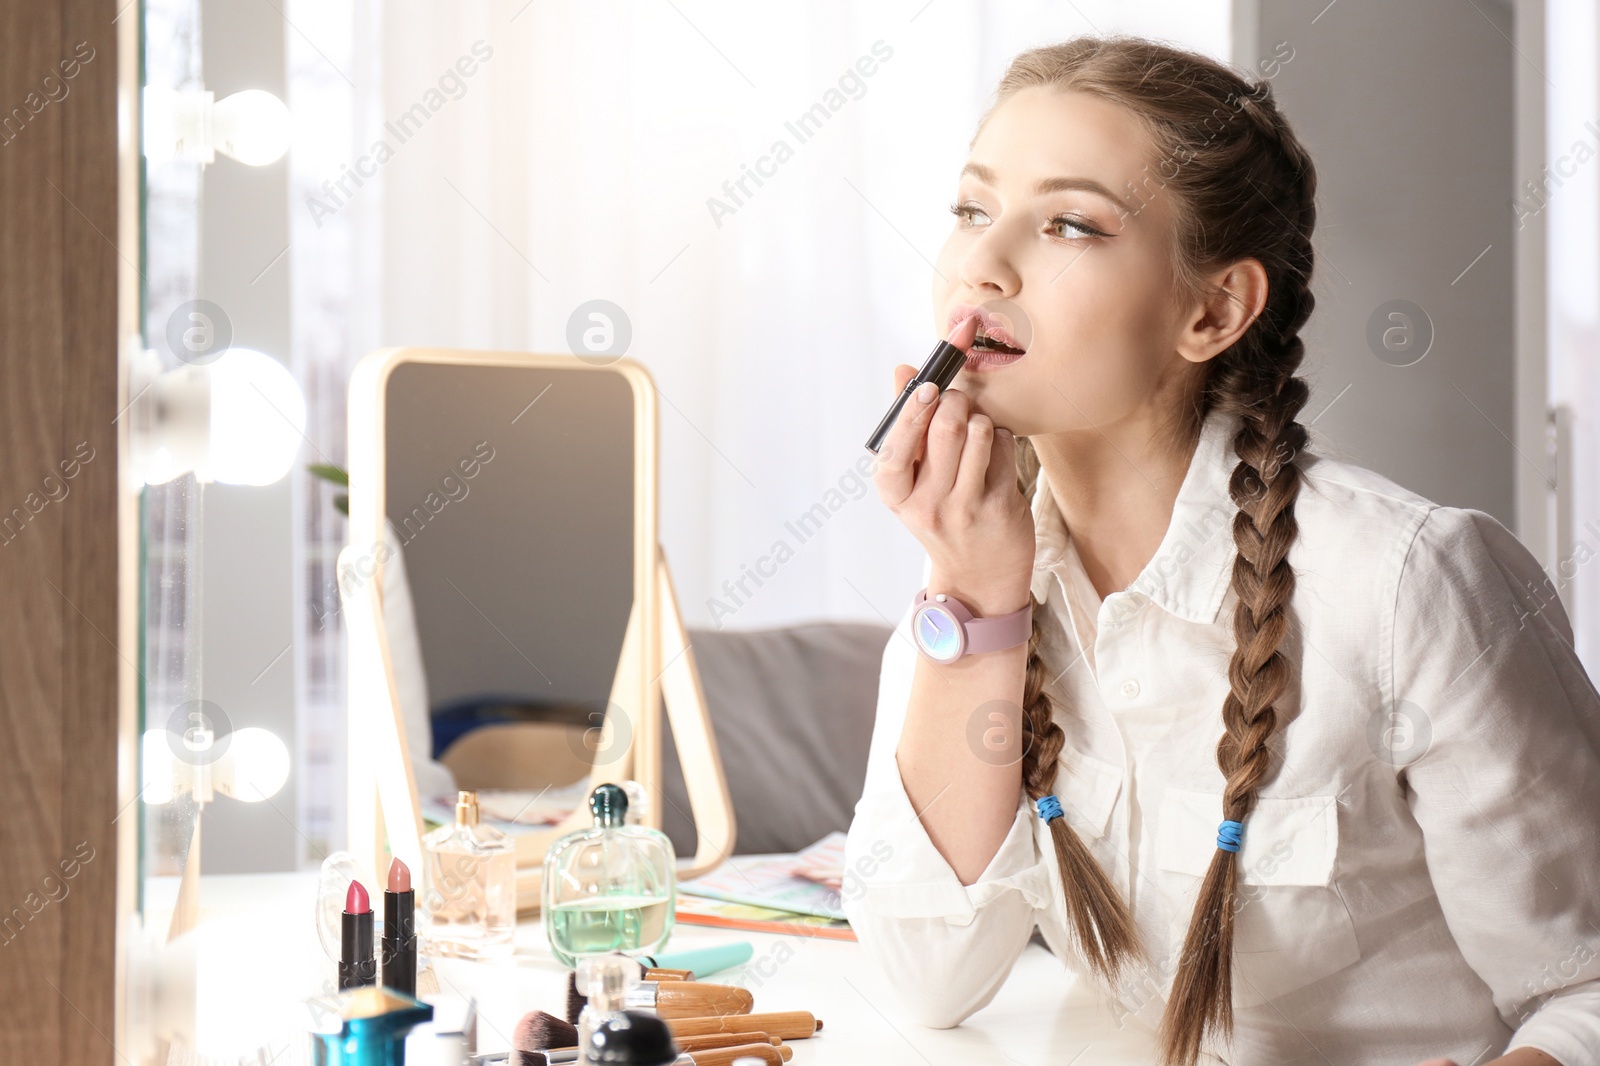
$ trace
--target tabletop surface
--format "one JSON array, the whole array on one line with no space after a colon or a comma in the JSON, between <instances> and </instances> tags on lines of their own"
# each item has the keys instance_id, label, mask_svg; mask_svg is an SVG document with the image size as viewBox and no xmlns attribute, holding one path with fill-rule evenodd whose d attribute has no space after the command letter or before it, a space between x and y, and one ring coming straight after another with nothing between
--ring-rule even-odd
<instances>
[{"instance_id":1,"label":"tabletop surface","mask_svg":"<svg viewBox=\"0 0 1600 1066\"><path fill-rule=\"evenodd\" d=\"M794 1066L905 1063L949 1064L996 1063L1116 1066L1154 1061L1152 1035L1146 1030L1120 1021L1095 990L1076 981L1048 951L1034 943L1026 948L995 1000L954 1029L929 1029L905 1017L890 981L867 962L858 943L805 936L739 932L677 923L667 950L677 951L747 940L754 951L748 964L706 978L751 989L756 1011L806 1010L817 1016L825 1027L811 1039L792 1041ZM432 963L441 995L432 997L442 1019L471 996L479 1003L479 1051L508 1049L515 1024L525 1013L538 1008L564 1018L567 970L553 959L540 922L536 918L519 923L513 956L492 962L436 960ZM216 916L249 914L254 927L282 930L272 943L292 957L290 966L305 996L330 987L335 969L317 940L312 917L318 876L308 873L206 876L201 879L202 924ZM155 880L148 890L150 925L160 927L162 906L170 906L170 887ZM431 1036L420 1029L408 1044L408 1063L429 1066Z\"/></svg>"}]
</instances>

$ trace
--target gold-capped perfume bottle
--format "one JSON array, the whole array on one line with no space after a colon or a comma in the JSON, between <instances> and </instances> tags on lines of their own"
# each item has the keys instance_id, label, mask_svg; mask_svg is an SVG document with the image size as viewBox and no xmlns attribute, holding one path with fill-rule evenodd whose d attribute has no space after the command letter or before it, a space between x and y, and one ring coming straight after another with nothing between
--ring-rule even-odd
<instances>
[{"instance_id":1,"label":"gold-capped perfume bottle","mask_svg":"<svg viewBox=\"0 0 1600 1066\"><path fill-rule=\"evenodd\" d=\"M438 827L424 837L424 889L421 901L419 931L424 955L480 959L506 956L512 952L516 918L516 876L514 846L507 834L481 822L476 791L459 791L454 823Z\"/></svg>"},{"instance_id":2,"label":"gold-capped perfume bottle","mask_svg":"<svg viewBox=\"0 0 1600 1066\"><path fill-rule=\"evenodd\" d=\"M589 797L594 826L568 834L555 842L546 855L542 877L543 923L555 958L572 969L580 958L616 952L656 952L668 942L674 923L676 877L675 852L669 838L658 830L626 823L628 797L622 786L603 783Z\"/></svg>"}]
</instances>

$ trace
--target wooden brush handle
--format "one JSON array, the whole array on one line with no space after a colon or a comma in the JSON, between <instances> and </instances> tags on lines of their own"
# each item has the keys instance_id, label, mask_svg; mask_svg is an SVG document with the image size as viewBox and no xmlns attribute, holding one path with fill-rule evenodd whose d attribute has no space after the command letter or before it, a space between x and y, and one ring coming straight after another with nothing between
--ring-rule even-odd
<instances>
[{"instance_id":1,"label":"wooden brush handle","mask_svg":"<svg viewBox=\"0 0 1600 1066\"><path fill-rule=\"evenodd\" d=\"M703 1017L680 1017L666 1019L675 1037L734 1032L761 1032L787 1040L808 1038L822 1028L822 1023L808 1011L790 1011Z\"/></svg>"},{"instance_id":2,"label":"wooden brush handle","mask_svg":"<svg viewBox=\"0 0 1600 1066\"><path fill-rule=\"evenodd\" d=\"M668 981L657 984L655 1011L663 1019L727 1015L749 1015L753 1008L753 995L749 990L735 986L696 981Z\"/></svg>"},{"instance_id":3,"label":"wooden brush handle","mask_svg":"<svg viewBox=\"0 0 1600 1066\"><path fill-rule=\"evenodd\" d=\"M778 1046L762 1043L757 1043L689 1053L696 1066L731 1066L736 1061L742 1059L757 1059L764 1064L780 1066L792 1056L794 1050L786 1045Z\"/></svg>"},{"instance_id":4,"label":"wooden brush handle","mask_svg":"<svg viewBox=\"0 0 1600 1066\"><path fill-rule=\"evenodd\" d=\"M693 971L687 970L652 968L645 969L642 980L649 981L694 980Z\"/></svg>"},{"instance_id":5,"label":"wooden brush handle","mask_svg":"<svg viewBox=\"0 0 1600 1066\"><path fill-rule=\"evenodd\" d=\"M733 1032L731 1033L716 1033L688 1036L681 1035L673 1037L682 1052L690 1052L755 1043L778 1044L782 1041L763 1032Z\"/></svg>"}]
</instances>

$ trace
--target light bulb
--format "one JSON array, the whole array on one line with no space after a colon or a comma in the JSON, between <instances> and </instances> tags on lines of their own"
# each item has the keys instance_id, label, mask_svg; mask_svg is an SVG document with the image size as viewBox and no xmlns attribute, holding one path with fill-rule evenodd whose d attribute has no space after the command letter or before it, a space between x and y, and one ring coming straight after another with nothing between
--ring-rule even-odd
<instances>
[{"instance_id":1,"label":"light bulb","mask_svg":"<svg viewBox=\"0 0 1600 1066\"><path fill-rule=\"evenodd\" d=\"M166 483L196 468L204 459L208 447L211 387L206 367L189 365L163 372L159 358L154 351L140 350L130 357L129 407L132 411L131 454L130 471L137 485Z\"/></svg>"},{"instance_id":2,"label":"light bulb","mask_svg":"<svg viewBox=\"0 0 1600 1066\"><path fill-rule=\"evenodd\" d=\"M257 802L273 796L284 786L290 770L290 757L284 742L268 730L256 727L244 727L231 733L226 751L220 759L214 781L215 789L242 802Z\"/></svg>"},{"instance_id":3,"label":"light bulb","mask_svg":"<svg viewBox=\"0 0 1600 1066\"><path fill-rule=\"evenodd\" d=\"M271 93L256 88L232 94L215 103L211 118L211 138L214 148L248 165L259 166L270 164L283 156L290 146L292 130L290 112L284 103Z\"/></svg>"},{"instance_id":4,"label":"light bulb","mask_svg":"<svg viewBox=\"0 0 1600 1066\"><path fill-rule=\"evenodd\" d=\"M288 368L268 355L247 349L233 347L209 366L211 387L210 444L207 460L195 470L200 480L247 485L269 485L279 480L289 472L302 439L307 417L306 401Z\"/></svg>"}]
</instances>

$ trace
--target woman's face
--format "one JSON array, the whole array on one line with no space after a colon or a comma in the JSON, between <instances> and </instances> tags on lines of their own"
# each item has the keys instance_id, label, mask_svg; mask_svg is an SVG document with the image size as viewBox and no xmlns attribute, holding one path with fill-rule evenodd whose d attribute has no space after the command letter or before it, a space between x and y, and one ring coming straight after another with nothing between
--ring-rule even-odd
<instances>
[{"instance_id":1,"label":"woman's face","mask_svg":"<svg viewBox=\"0 0 1600 1066\"><path fill-rule=\"evenodd\" d=\"M955 225L939 257L934 283L936 327L942 337L962 308L987 306L1021 320L1011 330L1025 355L984 369L964 368L953 383L996 423L1022 436L1106 426L1169 408L1159 393L1192 365L1178 354L1175 343L1183 321L1169 261L1171 206L1151 176L1158 174L1153 143L1136 118L1118 105L1087 94L1033 86L1014 94L993 111L976 142L958 185Z\"/></svg>"}]
</instances>

